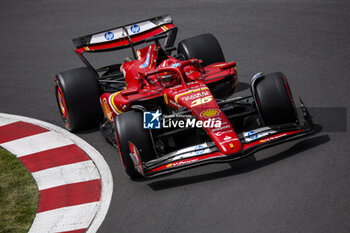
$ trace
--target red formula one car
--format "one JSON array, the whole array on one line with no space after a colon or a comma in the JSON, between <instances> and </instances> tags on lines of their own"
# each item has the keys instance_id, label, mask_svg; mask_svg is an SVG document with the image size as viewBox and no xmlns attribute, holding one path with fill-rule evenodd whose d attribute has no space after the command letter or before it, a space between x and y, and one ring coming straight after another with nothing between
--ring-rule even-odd
<instances>
[{"instance_id":1,"label":"red formula one car","mask_svg":"<svg viewBox=\"0 0 350 233\"><path fill-rule=\"evenodd\" d=\"M226 62L221 48L216 38L211 34L204 34L179 41L177 48L173 47L177 31L170 16L166 15L142 21L74 39L77 54L87 66L59 73L55 76L55 90L60 113L67 129L71 131L87 129L99 124L103 135L118 148L122 162L128 175L132 177L150 177L200 165L217 162L226 162L239 159L263 148L311 134L313 130L311 118L302 102L298 112L296 107L285 75L279 72L267 74L258 73L251 80L249 96L230 98L238 85L236 62ZM96 69L88 62L83 53L92 53L123 49L131 47L133 58L125 58L123 64L116 64ZM164 44L159 43L164 38Z\"/></svg>"}]
</instances>

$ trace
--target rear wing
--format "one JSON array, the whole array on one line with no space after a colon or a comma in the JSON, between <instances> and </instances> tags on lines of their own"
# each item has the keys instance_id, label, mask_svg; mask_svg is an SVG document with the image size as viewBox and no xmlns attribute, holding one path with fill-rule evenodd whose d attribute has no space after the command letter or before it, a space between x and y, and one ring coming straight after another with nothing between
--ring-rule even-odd
<instances>
[{"instance_id":1,"label":"rear wing","mask_svg":"<svg viewBox=\"0 0 350 233\"><path fill-rule=\"evenodd\" d=\"M99 52L122 49L132 47L134 56L136 57L136 54L133 48L133 46L144 42L147 38L162 34L168 33L165 43L165 47L170 47L174 44L177 31L177 28L174 26L173 21L170 15L161 16L145 20L122 26L92 34L73 39L73 42L76 47L77 54L81 56L83 52Z\"/></svg>"}]
</instances>

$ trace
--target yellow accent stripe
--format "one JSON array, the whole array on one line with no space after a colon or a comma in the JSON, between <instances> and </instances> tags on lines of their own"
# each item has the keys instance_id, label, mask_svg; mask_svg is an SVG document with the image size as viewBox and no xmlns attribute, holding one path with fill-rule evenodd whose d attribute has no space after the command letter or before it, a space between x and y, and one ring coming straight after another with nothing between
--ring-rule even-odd
<instances>
[{"instance_id":1,"label":"yellow accent stripe","mask_svg":"<svg viewBox=\"0 0 350 233\"><path fill-rule=\"evenodd\" d=\"M200 91L210 89L207 87L202 87L204 88L200 88L198 89L192 90L179 94L175 96L175 100L177 104L178 102L178 98L181 96L192 93Z\"/></svg>"},{"instance_id":2,"label":"yellow accent stripe","mask_svg":"<svg viewBox=\"0 0 350 233\"><path fill-rule=\"evenodd\" d=\"M118 113L123 113L123 111L119 110L114 103L114 99L121 91L117 92L116 93L112 95L111 99L111 103L115 109Z\"/></svg>"}]
</instances>

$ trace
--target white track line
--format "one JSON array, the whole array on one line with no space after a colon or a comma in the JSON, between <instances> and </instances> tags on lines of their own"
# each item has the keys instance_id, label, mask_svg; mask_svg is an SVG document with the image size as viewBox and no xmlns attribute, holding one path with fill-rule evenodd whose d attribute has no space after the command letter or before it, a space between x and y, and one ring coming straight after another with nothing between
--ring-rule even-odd
<instances>
[{"instance_id":1,"label":"white track line","mask_svg":"<svg viewBox=\"0 0 350 233\"><path fill-rule=\"evenodd\" d=\"M17 157L21 157L27 155L43 151L60 147L68 145L73 144L73 142L57 133L52 131L41 133L15 140L0 144L4 148L16 155Z\"/></svg>"},{"instance_id":2,"label":"white track line","mask_svg":"<svg viewBox=\"0 0 350 233\"><path fill-rule=\"evenodd\" d=\"M38 189L41 190L55 187L63 185L81 182L98 179L101 179L97 169L93 163L94 162L90 161L86 161L65 165L51 168L32 173L32 174L38 185Z\"/></svg>"},{"instance_id":3,"label":"white track line","mask_svg":"<svg viewBox=\"0 0 350 233\"><path fill-rule=\"evenodd\" d=\"M5 125L13 123L19 121L17 120L5 118L1 118L0 121L0 127Z\"/></svg>"},{"instance_id":4,"label":"white track line","mask_svg":"<svg viewBox=\"0 0 350 233\"><path fill-rule=\"evenodd\" d=\"M86 152L95 164L100 174L101 178L102 191L100 200L97 212L94 218L87 231L87 233L92 233L96 232L102 223L108 211L109 206L111 201L113 190L113 180L112 175L110 169L108 165L101 154L97 150L82 139L64 129L49 123L34 119L15 115L0 113L0 118L4 118L27 122L32 123L56 132L71 140L84 151ZM39 221L35 219L29 232L33 233L40 232L46 232L40 229L42 228Z\"/></svg>"},{"instance_id":5,"label":"white track line","mask_svg":"<svg viewBox=\"0 0 350 233\"><path fill-rule=\"evenodd\" d=\"M99 203L96 202L89 203L56 209L44 212L37 213L29 233L44 232L60 232L71 231L81 229L88 228L91 221L94 217L95 213L93 210L97 208Z\"/></svg>"}]
</instances>

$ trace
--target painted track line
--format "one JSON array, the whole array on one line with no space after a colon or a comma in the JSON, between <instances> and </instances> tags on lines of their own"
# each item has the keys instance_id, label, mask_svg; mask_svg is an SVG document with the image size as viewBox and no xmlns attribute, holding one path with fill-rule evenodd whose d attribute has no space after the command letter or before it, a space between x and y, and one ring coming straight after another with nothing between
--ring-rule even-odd
<instances>
[{"instance_id":1,"label":"painted track line","mask_svg":"<svg viewBox=\"0 0 350 233\"><path fill-rule=\"evenodd\" d=\"M40 194L39 205L36 216L29 232L96 232L107 214L108 208L112 197L113 185L112 176L109 168L102 155L95 149L80 138L57 126L35 119L13 115L0 113L0 146L17 155L20 160L27 166L28 170L32 172L34 178L37 182Z\"/></svg>"},{"instance_id":2,"label":"painted track line","mask_svg":"<svg viewBox=\"0 0 350 233\"><path fill-rule=\"evenodd\" d=\"M10 151L18 157L20 157L35 153L68 145L73 144L73 141L70 140L53 131L46 132L30 136L15 140L0 144L2 147Z\"/></svg>"},{"instance_id":3,"label":"painted track line","mask_svg":"<svg viewBox=\"0 0 350 233\"><path fill-rule=\"evenodd\" d=\"M3 118L1 122L0 120L0 126L2 126L6 125L19 121L19 120L8 118Z\"/></svg>"},{"instance_id":4,"label":"painted track line","mask_svg":"<svg viewBox=\"0 0 350 233\"><path fill-rule=\"evenodd\" d=\"M25 156L19 158L26 166L29 171L33 173L34 172L39 171L57 166L61 166L69 164L74 163L85 161L90 159L79 147L74 144L70 145L57 148L40 152Z\"/></svg>"},{"instance_id":5,"label":"painted track line","mask_svg":"<svg viewBox=\"0 0 350 233\"><path fill-rule=\"evenodd\" d=\"M101 179L97 169L91 160L85 161L51 168L39 171L32 173L33 176L37 183L39 190L47 189L63 185L81 182L98 179Z\"/></svg>"},{"instance_id":6,"label":"painted track line","mask_svg":"<svg viewBox=\"0 0 350 233\"><path fill-rule=\"evenodd\" d=\"M86 219L93 218L92 211L98 206L99 202L94 202L86 204L78 205L69 207L65 207L44 212L37 214L34 221L43 222L47 223L41 226L33 224L30 232L51 232L52 229L49 226L55 225L56 232L62 232L78 230L85 229L89 227L90 222L86 221ZM86 215L78 214L85 211ZM87 232L92 232L89 228ZM81 231L85 233L85 230Z\"/></svg>"},{"instance_id":7,"label":"painted track line","mask_svg":"<svg viewBox=\"0 0 350 233\"><path fill-rule=\"evenodd\" d=\"M101 182L100 178L95 180L92 180L84 182L76 183L69 184L48 189L42 190L40 192L40 196L41 200L38 207L38 213L61 208L90 203L92 202L96 202L100 200L101 189ZM84 215L87 213L83 212L79 215Z\"/></svg>"},{"instance_id":8,"label":"painted track line","mask_svg":"<svg viewBox=\"0 0 350 233\"><path fill-rule=\"evenodd\" d=\"M2 132L6 131L7 133L2 135L0 142L1 143L18 139L45 132L49 131L48 130L44 128L34 125L23 122L17 122L6 125L2 125Z\"/></svg>"}]
</instances>

